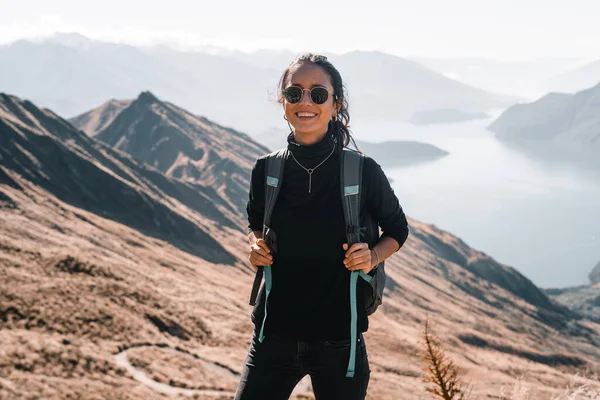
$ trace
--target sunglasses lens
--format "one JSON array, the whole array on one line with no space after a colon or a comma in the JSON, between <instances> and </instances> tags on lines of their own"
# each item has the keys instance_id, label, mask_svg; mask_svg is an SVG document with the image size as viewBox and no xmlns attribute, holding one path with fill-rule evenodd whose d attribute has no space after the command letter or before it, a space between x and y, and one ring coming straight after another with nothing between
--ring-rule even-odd
<instances>
[{"instance_id":1,"label":"sunglasses lens","mask_svg":"<svg viewBox=\"0 0 600 400\"><path fill-rule=\"evenodd\" d=\"M312 101L316 104L323 104L327 101L328 97L328 91L324 88L316 87L318 88L313 88L311 91L311 97Z\"/></svg>"},{"instance_id":2,"label":"sunglasses lens","mask_svg":"<svg viewBox=\"0 0 600 400\"><path fill-rule=\"evenodd\" d=\"M285 96L286 100L290 103L298 103L301 99L303 94L302 90L299 87L291 86L285 90Z\"/></svg>"}]
</instances>

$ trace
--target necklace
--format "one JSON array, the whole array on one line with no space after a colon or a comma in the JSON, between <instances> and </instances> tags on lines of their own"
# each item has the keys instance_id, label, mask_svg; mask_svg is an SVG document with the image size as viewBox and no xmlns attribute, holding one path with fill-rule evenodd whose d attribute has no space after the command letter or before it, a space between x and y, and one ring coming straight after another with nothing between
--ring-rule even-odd
<instances>
[{"instance_id":1,"label":"necklace","mask_svg":"<svg viewBox=\"0 0 600 400\"><path fill-rule=\"evenodd\" d=\"M298 161L295 157L292 151L290 149L290 153L295 162L309 174L309 188L308 193L311 193L312 185L312 175L315 170L327 161L334 152L335 150L335 146L334 146L330 154L320 163L315 167L313 168L307 168L302 165Z\"/></svg>"}]
</instances>

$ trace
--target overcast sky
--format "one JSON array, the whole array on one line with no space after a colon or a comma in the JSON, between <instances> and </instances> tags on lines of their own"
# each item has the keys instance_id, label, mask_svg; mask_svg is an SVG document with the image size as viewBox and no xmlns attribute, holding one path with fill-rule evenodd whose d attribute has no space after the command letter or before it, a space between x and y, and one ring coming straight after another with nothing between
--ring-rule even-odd
<instances>
[{"instance_id":1,"label":"overcast sky","mask_svg":"<svg viewBox=\"0 0 600 400\"><path fill-rule=\"evenodd\" d=\"M164 1L132 0L74 1L70 0L0 0L0 43L7 43L23 37L37 37L55 32L78 32L93 38L138 44L161 42L179 43L185 46L212 45L249 51L264 48L284 48L296 51L319 51L342 52L352 50L380 50L403 56L461 57L468 56L511 60L544 57L573 57L596 58L600 55L600 0L592 0L358 0L288 1L275 0L209 1L173 0Z\"/></svg>"}]
</instances>

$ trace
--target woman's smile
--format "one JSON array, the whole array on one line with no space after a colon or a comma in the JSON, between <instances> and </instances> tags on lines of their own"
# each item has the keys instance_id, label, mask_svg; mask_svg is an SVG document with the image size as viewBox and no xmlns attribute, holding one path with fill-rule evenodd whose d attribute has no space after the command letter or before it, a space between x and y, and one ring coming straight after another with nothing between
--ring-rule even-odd
<instances>
[{"instance_id":1,"label":"woman's smile","mask_svg":"<svg viewBox=\"0 0 600 400\"><path fill-rule=\"evenodd\" d=\"M310 120L316 118L318 114L313 112L297 112L296 115L300 120Z\"/></svg>"}]
</instances>

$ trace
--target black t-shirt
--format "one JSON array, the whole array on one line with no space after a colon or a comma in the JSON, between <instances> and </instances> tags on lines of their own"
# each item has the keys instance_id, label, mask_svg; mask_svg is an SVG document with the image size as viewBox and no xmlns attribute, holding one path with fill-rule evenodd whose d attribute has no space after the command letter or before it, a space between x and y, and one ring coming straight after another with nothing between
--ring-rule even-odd
<instances>
[{"instance_id":1,"label":"black t-shirt","mask_svg":"<svg viewBox=\"0 0 600 400\"><path fill-rule=\"evenodd\" d=\"M282 184L271 218L271 228L277 235L277 251L272 264L272 289L269 296L264 335L275 334L302 339L341 339L350 337L350 273L343 264L345 253L342 247L346 240L344 219L340 185L340 161L341 149L335 145L328 133L325 138L316 144L307 146L299 145L289 138L288 148L305 168L313 168L323 161L335 147L334 153L312 173L312 188L309 194L309 174L289 155L285 162ZM392 237L402 246L407 239L408 229L406 217L382 169L373 159L366 157L363 167L361 205L361 213L366 209L382 228L382 236ZM266 155L257 160L252 172L250 193L247 207L249 230L261 231L263 226L266 166ZM258 331L261 327L264 315L265 293L263 287L251 317ZM368 328L368 320L364 308L358 306L358 332L365 332ZM357 291L357 305L363 304L362 291L360 286ZM358 285L368 284L360 279Z\"/></svg>"}]
</instances>

